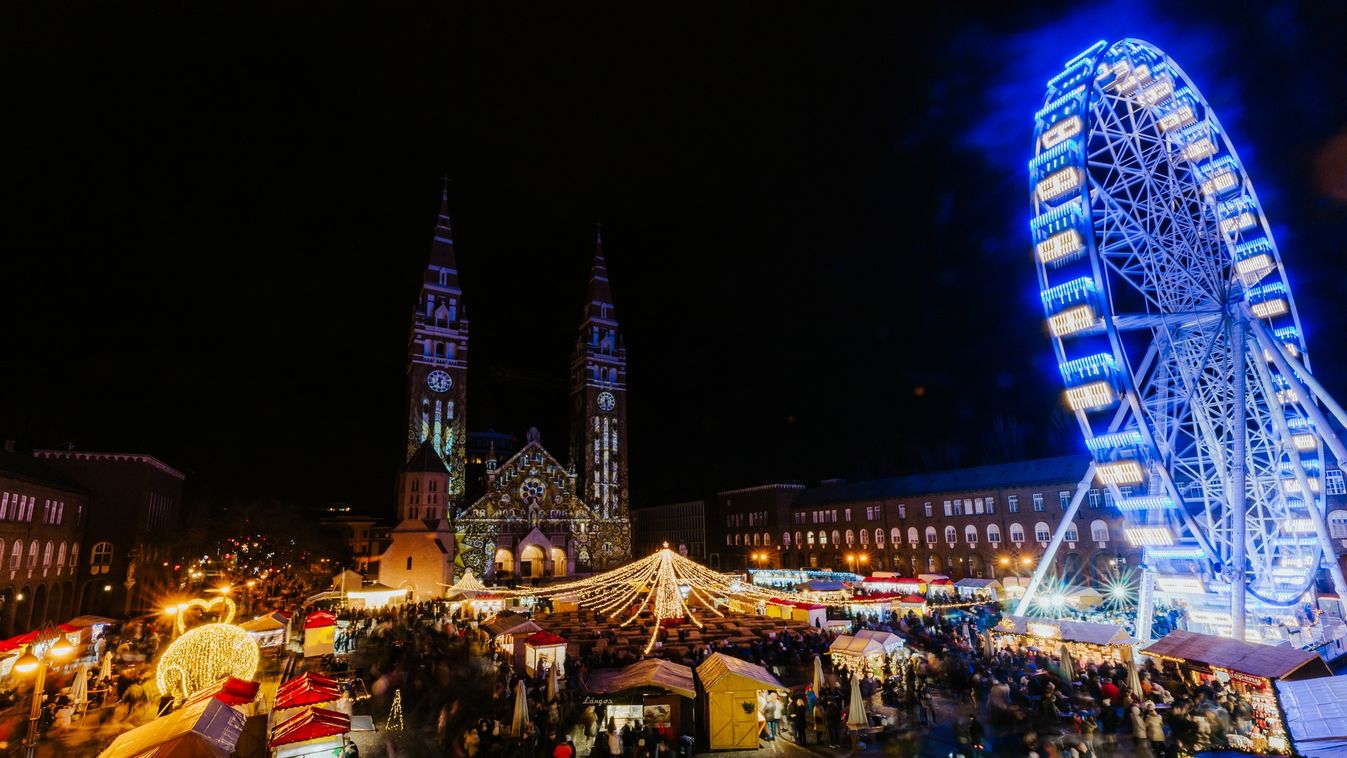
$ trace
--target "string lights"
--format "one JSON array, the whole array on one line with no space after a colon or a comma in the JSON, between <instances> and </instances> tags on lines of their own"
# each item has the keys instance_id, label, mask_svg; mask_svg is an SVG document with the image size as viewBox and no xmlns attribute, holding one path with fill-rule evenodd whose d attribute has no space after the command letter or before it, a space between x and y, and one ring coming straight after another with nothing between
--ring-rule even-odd
<instances>
[{"instance_id":1,"label":"string lights","mask_svg":"<svg viewBox=\"0 0 1347 758\"><path fill-rule=\"evenodd\" d=\"M250 681L257 670L261 653L256 642L249 633L239 627L221 623L209 623L188 630L169 645L158 663L156 681L160 692L172 695L179 704L194 693L226 676Z\"/></svg>"},{"instance_id":2,"label":"string lights","mask_svg":"<svg viewBox=\"0 0 1347 758\"><path fill-rule=\"evenodd\" d=\"M388 718L385 727L385 731L402 731L405 727L404 723L401 690L397 689L391 705Z\"/></svg>"}]
</instances>

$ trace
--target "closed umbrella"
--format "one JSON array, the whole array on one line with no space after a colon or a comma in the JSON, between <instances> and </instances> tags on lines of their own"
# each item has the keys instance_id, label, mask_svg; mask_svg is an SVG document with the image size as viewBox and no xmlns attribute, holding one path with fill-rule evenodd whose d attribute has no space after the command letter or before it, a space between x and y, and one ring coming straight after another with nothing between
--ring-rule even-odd
<instances>
[{"instance_id":1,"label":"closed umbrella","mask_svg":"<svg viewBox=\"0 0 1347 758\"><path fill-rule=\"evenodd\" d=\"M990 629L984 631L982 635L983 641L983 649L984 655L989 661L995 657L994 650L994 646L992 633Z\"/></svg>"},{"instance_id":2,"label":"closed umbrella","mask_svg":"<svg viewBox=\"0 0 1347 758\"><path fill-rule=\"evenodd\" d=\"M1064 644L1060 649L1061 671L1062 675L1067 682L1074 682L1076 675L1074 669L1074 664L1069 651Z\"/></svg>"},{"instance_id":3,"label":"closed umbrella","mask_svg":"<svg viewBox=\"0 0 1347 758\"><path fill-rule=\"evenodd\" d=\"M865 711L860 688L860 679L859 675L852 675L852 680L849 707L848 705L847 726L853 730L867 727L869 723Z\"/></svg>"},{"instance_id":4,"label":"closed umbrella","mask_svg":"<svg viewBox=\"0 0 1347 758\"><path fill-rule=\"evenodd\" d=\"M109 651L104 654L101 665L100 678L105 679L111 679L112 675L112 653Z\"/></svg>"},{"instance_id":5,"label":"closed umbrella","mask_svg":"<svg viewBox=\"0 0 1347 758\"><path fill-rule=\"evenodd\" d=\"M1128 674L1127 686L1130 692L1141 698L1142 690L1139 675L1134 656L1131 652L1131 648L1129 647L1126 655Z\"/></svg>"},{"instance_id":6,"label":"closed umbrella","mask_svg":"<svg viewBox=\"0 0 1347 758\"><path fill-rule=\"evenodd\" d=\"M558 663L552 663L549 667L546 696L548 702L552 702L558 699L559 688L558 683Z\"/></svg>"},{"instance_id":7,"label":"closed umbrella","mask_svg":"<svg viewBox=\"0 0 1347 758\"><path fill-rule=\"evenodd\" d=\"M821 695L823 684L823 674L821 660L820 656L815 653L813 663L814 663L813 672L813 689L816 695Z\"/></svg>"},{"instance_id":8,"label":"closed umbrella","mask_svg":"<svg viewBox=\"0 0 1347 758\"><path fill-rule=\"evenodd\" d=\"M517 685L515 701L511 726L511 733L516 736L521 736L529 719L527 696L524 680L520 680Z\"/></svg>"},{"instance_id":9,"label":"closed umbrella","mask_svg":"<svg viewBox=\"0 0 1347 758\"><path fill-rule=\"evenodd\" d=\"M82 665L76 674L71 686L69 697L74 704L78 705L87 701L88 693L88 666Z\"/></svg>"}]
</instances>

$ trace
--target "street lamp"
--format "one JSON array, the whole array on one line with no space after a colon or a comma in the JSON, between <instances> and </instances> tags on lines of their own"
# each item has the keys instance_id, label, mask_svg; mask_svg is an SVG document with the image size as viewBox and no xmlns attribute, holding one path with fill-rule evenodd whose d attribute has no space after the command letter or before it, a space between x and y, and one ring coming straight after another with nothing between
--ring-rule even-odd
<instances>
[{"instance_id":1,"label":"street lamp","mask_svg":"<svg viewBox=\"0 0 1347 758\"><path fill-rule=\"evenodd\" d=\"M26 741L26 758L34 758L38 740L38 725L42 709L42 699L49 662L62 662L74 654L75 648L69 641L48 623L39 633L27 650L14 664L13 669L22 674L36 673ZM48 631L55 636L54 642L39 656L33 652Z\"/></svg>"}]
</instances>

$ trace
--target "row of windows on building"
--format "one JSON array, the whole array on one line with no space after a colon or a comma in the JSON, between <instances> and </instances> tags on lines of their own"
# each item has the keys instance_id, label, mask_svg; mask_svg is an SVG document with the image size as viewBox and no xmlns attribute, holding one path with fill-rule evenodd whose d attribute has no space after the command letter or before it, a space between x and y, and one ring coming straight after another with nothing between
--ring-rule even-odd
<instances>
[{"instance_id":1,"label":"row of windows on building","mask_svg":"<svg viewBox=\"0 0 1347 758\"><path fill-rule=\"evenodd\" d=\"M35 508L38 498L20 493L2 492L0 496L0 520L32 522L34 516ZM64 517L64 501L45 499L41 522L45 524L62 524Z\"/></svg>"},{"instance_id":2,"label":"row of windows on building","mask_svg":"<svg viewBox=\"0 0 1347 758\"><path fill-rule=\"evenodd\" d=\"M768 523L768 511L756 511L749 513L735 513L726 515L726 527L757 526Z\"/></svg>"},{"instance_id":3,"label":"row of windows on building","mask_svg":"<svg viewBox=\"0 0 1347 758\"><path fill-rule=\"evenodd\" d=\"M995 496L949 499L941 502L943 515L949 517L980 515L994 515L997 511L997 501ZM839 512L836 508L827 510L799 511L792 514L792 523L798 525L808 524L833 523L839 522ZM1109 508L1114 505L1113 497L1108 490L1092 489L1088 491L1088 508L1095 509ZM1046 493L1032 493L1029 505L1033 512L1046 512L1047 499ZM866 521L880 521L883 517L883 505L866 506ZM1010 495L1005 499L1008 513L1018 513L1021 509L1020 495ZM1070 491L1064 490L1057 493L1060 510L1068 509L1072 495ZM936 505L934 501L925 501L922 505L922 515L928 518L936 516ZM899 503L896 507L896 518L907 519L907 504ZM851 508L846 508L841 511L841 522L851 522ZM1122 487L1119 492L1125 497L1131 495L1130 488Z\"/></svg>"},{"instance_id":4,"label":"row of windows on building","mask_svg":"<svg viewBox=\"0 0 1347 758\"><path fill-rule=\"evenodd\" d=\"M834 547L868 547L871 543L871 532L867 530L842 530L824 530L781 534L781 544L785 549L826 548L830 545ZM727 546L769 547L773 545L770 533L727 534L726 541ZM927 526L923 532L916 527L909 527L906 532L907 542L914 546L924 541L928 545L938 544L940 534L934 526ZM1090 523L1090 541L1105 544L1112 539L1108 523L1100 518ZM1053 537L1049 523L1040 521L1033 525L1033 541L1048 542ZM1026 531L1020 523L1011 523L1008 527L1009 541L1018 544L1026 541ZM1000 524L988 524L986 528L986 542L994 546L1003 542ZM977 545L981 536L978 527L967 524L962 533L963 541L970 545ZM960 533L957 527L948 524L943 531L944 541L951 546L959 543ZM895 526L888 534L890 542L895 545L902 544L904 532ZM873 545L883 547L885 543L885 530L877 527L873 532ZM1076 526L1071 524L1063 540L1070 543L1080 542ZM1343 514L1343 535L1347 537L1347 512L1338 511Z\"/></svg>"},{"instance_id":5,"label":"row of windows on building","mask_svg":"<svg viewBox=\"0 0 1347 758\"><path fill-rule=\"evenodd\" d=\"M79 544L73 543L46 541L44 547L39 539L26 544L23 540L15 540L8 548L4 542L0 540L0 566L4 566L4 558L8 555L8 566L10 571L17 571L25 566L25 548L27 557L26 564L27 569L32 570L38 567L40 554L42 567L49 569L54 566L59 572L68 565L69 571L73 574L78 564ZM97 561L106 555L106 562L110 562L112 546L109 542L97 543L92 558Z\"/></svg>"}]
</instances>

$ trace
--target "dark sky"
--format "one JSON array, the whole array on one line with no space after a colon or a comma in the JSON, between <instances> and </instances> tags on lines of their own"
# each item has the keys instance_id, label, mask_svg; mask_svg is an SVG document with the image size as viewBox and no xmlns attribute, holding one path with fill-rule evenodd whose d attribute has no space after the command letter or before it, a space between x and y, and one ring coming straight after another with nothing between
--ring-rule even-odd
<instances>
[{"instance_id":1,"label":"dark sky","mask_svg":"<svg viewBox=\"0 0 1347 758\"><path fill-rule=\"evenodd\" d=\"M630 356L631 471L635 504L660 503L768 480L862 477L1076 449L1076 433L1052 431L1060 388L1041 325L1026 229L1031 120L1048 76L1097 37L1142 36L1171 52L1202 89L1232 134L1277 230L1318 372L1331 388L1347 388L1347 362L1339 354L1347 293L1347 54L1340 42L1347 15L1340 3L1102 3L1086 11L1003 5L981 17L967 4L737 2L710 4L528 4L134 3L11 3L0 21L7 159L2 166L0 431L25 447L57 445L150 452L192 472L196 494L345 502L386 512L403 431L406 325L428 247L441 174L449 173L463 289L472 325L469 426L520 433L535 424L556 454L565 457L568 359L579 318L596 220L603 222L613 286Z\"/></svg>"}]
</instances>

